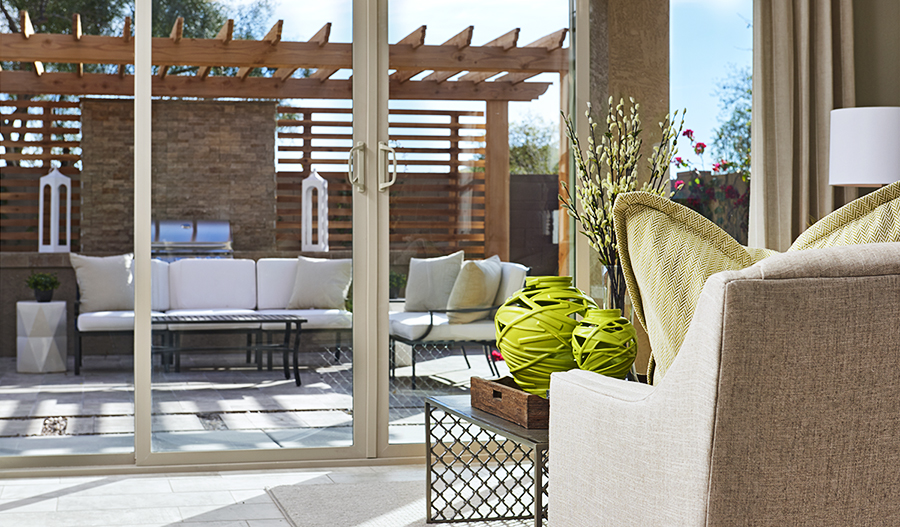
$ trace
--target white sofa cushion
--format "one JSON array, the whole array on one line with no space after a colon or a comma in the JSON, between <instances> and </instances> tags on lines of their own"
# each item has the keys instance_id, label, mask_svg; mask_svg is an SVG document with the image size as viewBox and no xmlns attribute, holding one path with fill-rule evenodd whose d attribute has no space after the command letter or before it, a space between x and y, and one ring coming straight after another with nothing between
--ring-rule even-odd
<instances>
[{"instance_id":1,"label":"white sofa cushion","mask_svg":"<svg viewBox=\"0 0 900 527\"><path fill-rule=\"evenodd\" d=\"M151 309L155 311L166 311L170 308L169 293L169 263L158 259L151 259Z\"/></svg>"},{"instance_id":2,"label":"white sofa cushion","mask_svg":"<svg viewBox=\"0 0 900 527\"><path fill-rule=\"evenodd\" d=\"M75 272L80 294L80 312L88 312L126 310L134 309L133 254L128 254L105 257L93 257L70 253L70 260Z\"/></svg>"},{"instance_id":3,"label":"white sofa cushion","mask_svg":"<svg viewBox=\"0 0 900 527\"><path fill-rule=\"evenodd\" d=\"M209 309L178 309L167 311L165 315L182 316L217 316L240 315L256 315L257 311L250 309L239 309L211 308ZM225 330L230 329L259 329L260 323L236 323L216 323L178 324L176 323L168 324L169 330L177 330L181 331L217 329Z\"/></svg>"},{"instance_id":4,"label":"white sofa cushion","mask_svg":"<svg viewBox=\"0 0 900 527\"><path fill-rule=\"evenodd\" d=\"M134 329L134 312L130 310L126 311L102 311L82 313L78 316L77 323L78 331L83 332L120 331L130 331ZM154 324L151 329L158 330L165 329L165 324ZM152 316L162 315L163 313L156 311L151 311Z\"/></svg>"},{"instance_id":5,"label":"white sofa cushion","mask_svg":"<svg viewBox=\"0 0 900 527\"><path fill-rule=\"evenodd\" d=\"M495 339L495 329L493 321L489 319L463 324L450 324L447 315L442 313L434 313L434 327L424 340L429 341L443 340L458 341L462 340L491 341ZM429 325L430 315L426 312L399 312L389 314L390 320L391 334L410 340L418 340L424 335Z\"/></svg>"},{"instance_id":6,"label":"white sofa cushion","mask_svg":"<svg viewBox=\"0 0 900 527\"><path fill-rule=\"evenodd\" d=\"M254 309L256 305L256 264L253 260L241 259L183 259L169 264L169 288L170 310L235 309Z\"/></svg>"},{"instance_id":7,"label":"white sofa cushion","mask_svg":"<svg viewBox=\"0 0 900 527\"><path fill-rule=\"evenodd\" d=\"M293 291L293 287L296 280L298 262L297 258L263 258L258 260L256 265L257 281L257 309L261 310L278 309L283 309L287 306Z\"/></svg>"},{"instance_id":8,"label":"white sofa cushion","mask_svg":"<svg viewBox=\"0 0 900 527\"><path fill-rule=\"evenodd\" d=\"M449 298L464 259L464 250L441 257L423 259L415 258L410 258L408 279L406 287L406 300L405 311L418 312L436 309L446 309Z\"/></svg>"},{"instance_id":9,"label":"white sofa cushion","mask_svg":"<svg viewBox=\"0 0 900 527\"><path fill-rule=\"evenodd\" d=\"M527 274L529 268L521 264L512 262L501 262L501 277L500 284L498 288L497 295L494 300L493 305L501 305L511 296L524 287Z\"/></svg>"},{"instance_id":10,"label":"white sofa cushion","mask_svg":"<svg viewBox=\"0 0 900 527\"><path fill-rule=\"evenodd\" d=\"M447 310L479 308L487 308L492 306L498 290L502 273L499 256L494 256L484 260L470 260L463 263L448 300ZM490 310L470 312L448 312L449 323L454 324L463 324L486 318L490 314Z\"/></svg>"},{"instance_id":11,"label":"white sofa cushion","mask_svg":"<svg viewBox=\"0 0 900 527\"><path fill-rule=\"evenodd\" d=\"M301 317L308 321L302 324L302 330L313 329L352 329L352 313L346 310L330 309L307 309L297 310L277 309L259 310L259 315L293 315ZM283 323L262 323L262 330L284 330L285 324Z\"/></svg>"},{"instance_id":12,"label":"white sofa cushion","mask_svg":"<svg viewBox=\"0 0 900 527\"><path fill-rule=\"evenodd\" d=\"M301 256L297 260L296 272L292 294L287 304L287 309L344 309L352 277L352 259L327 259L309 258Z\"/></svg>"}]
</instances>

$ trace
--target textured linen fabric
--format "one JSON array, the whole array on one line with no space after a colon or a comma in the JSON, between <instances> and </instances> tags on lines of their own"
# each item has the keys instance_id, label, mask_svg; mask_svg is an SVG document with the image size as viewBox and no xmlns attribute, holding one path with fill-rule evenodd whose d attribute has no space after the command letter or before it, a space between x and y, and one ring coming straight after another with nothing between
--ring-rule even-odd
<instances>
[{"instance_id":1,"label":"textured linen fabric","mask_svg":"<svg viewBox=\"0 0 900 527\"><path fill-rule=\"evenodd\" d=\"M288 309L316 308L321 309L344 309L352 277L352 259L319 259L300 256L298 259L292 295L287 305Z\"/></svg>"},{"instance_id":2,"label":"textured linen fabric","mask_svg":"<svg viewBox=\"0 0 900 527\"><path fill-rule=\"evenodd\" d=\"M446 309L449 298L463 262L464 256L464 251L459 251L445 256L425 259L415 258L410 259L408 278L406 288L405 310L411 312L418 312L439 309Z\"/></svg>"},{"instance_id":3,"label":"textured linen fabric","mask_svg":"<svg viewBox=\"0 0 900 527\"><path fill-rule=\"evenodd\" d=\"M93 257L70 253L70 262L74 269L80 295L80 312L134 310L133 254L128 254L105 257Z\"/></svg>"},{"instance_id":4,"label":"textured linen fabric","mask_svg":"<svg viewBox=\"0 0 900 527\"><path fill-rule=\"evenodd\" d=\"M860 198L844 206L821 219L800 235L790 247L788 251L867 243L900 242L900 180Z\"/></svg>"},{"instance_id":5,"label":"textured linen fabric","mask_svg":"<svg viewBox=\"0 0 900 527\"><path fill-rule=\"evenodd\" d=\"M621 381L582 371L556 373L551 377L550 472L566 476L550 479L549 504L555 526L745 526L900 525L900 502L893 497L900 484L900 414L897 410L900 388L896 350L900 345L900 242L790 252L765 259L744 270L716 273L706 282L684 342L667 375L654 386Z\"/></svg>"},{"instance_id":6,"label":"textured linen fabric","mask_svg":"<svg viewBox=\"0 0 900 527\"><path fill-rule=\"evenodd\" d=\"M499 287L502 273L500 257L496 255L484 260L476 260L464 261L450 294L447 304L447 310L478 308L488 308L492 306ZM447 313L450 324L462 324L476 321L484 318L490 314L489 310L475 312Z\"/></svg>"},{"instance_id":7,"label":"textured linen fabric","mask_svg":"<svg viewBox=\"0 0 900 527\"><path fill-rule=\"evenodd\" d=\"M692 316L701 290L708 277L720 271L743 269L774 252L755 248L752 253L712 222L686 207L651 193L634 192L619 195L614 206L614 222L624 275L637 317L648 333L652 345L651 362L651 378L655 381L663 377L677 354Z\"/></svg>"}]
</instances>

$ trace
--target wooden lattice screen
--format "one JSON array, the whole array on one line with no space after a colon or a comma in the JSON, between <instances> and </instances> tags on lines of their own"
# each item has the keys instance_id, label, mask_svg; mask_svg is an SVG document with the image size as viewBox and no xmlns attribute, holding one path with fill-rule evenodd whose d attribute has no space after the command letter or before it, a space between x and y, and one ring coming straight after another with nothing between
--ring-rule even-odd
<instances>
[{"instance_id":1,"label":"wooden lattice screen","mask_svg":"<svg viewBox=\"0 0 900 527\"><path fill-rule=\"evenodd\" d=\"M3 148L0 158L0 251L38 251L39 179L51 171L51 166L59 167L60 172L72 178L72 251L79 249L80 182L80 144L81 124L79 103L62 101L0 100L0 144ZM49 207L45 212L45 229L49 228ZM45 230L45 240L49 236Z\"/></svg>"},{"instance_id":2,"label":"wooden lattice screen","mask_svg":"<svg viewBox=\"0 0 900 527\"><path fill-rule=\"evenodd\" d=\"M398 154L398 182L391 190L390 239L392 251L414 256L432 256L464 249L468 258L484 257L485 230L484 161L475 157L484 157L484 111L391 110L390 139ZM0 251L38 251L38 179L50 171L51 161L73 180L73 250L78 250L80 202L80 110L78 102L20 101L0 101L3 115L0 177ZM279 110L277 153L276 239L278 251L300 252L301 186L311 167L329 182L329 244L332 251L350 250L352 238L352 191L347 179L347 158L352 140L351 109L342 108L313 108L281 106Z\"/></svg>"},{"instance_id":3,"label":"wooden lattice screen","mask_svg":"<svg viewBox=\"0 0 900 527\"><path fill-rule=\"evenodd\" d=\"M473 158L484 155L484 111L405 110L390 110L390 143L398 153L398 182L391 190L390 233L391 250L414 256L445 254L464 248L467 258L484 257L484 161ZM329 243L331 250L349 249L351 245L351 189L347 179L347 159L352 141L351 109L331 108L307 108L282 106L278 111L289 118L279 120L277 190L277 241L279 250L300 251L302 181L313 167L329 183Z\"/></svg>"}]
</instances>

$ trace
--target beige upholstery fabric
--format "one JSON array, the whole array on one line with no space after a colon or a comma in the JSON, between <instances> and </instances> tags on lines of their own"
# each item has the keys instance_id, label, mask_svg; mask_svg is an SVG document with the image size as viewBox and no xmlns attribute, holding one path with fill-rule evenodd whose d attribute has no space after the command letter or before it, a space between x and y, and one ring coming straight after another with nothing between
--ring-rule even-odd
<instances>
[{"instance_id":1,"label":"beige upholstery fabric","mask_svg":"<svg viewBox=\"0 0 900 527\"><path fill-rule=\"evenodd\" d=\"M896 355L900 341L900 242L791 252L767 258L744 270L716 273L706 282L682 348L665 378L653 387L579 371L552 374L549 471L566 477L550 478L549 503L554 526L717 526L752 525L793 526L853 525L900 526L900 501L893 497L900 484L900 411L900 369Z\"/></svg>"},{"instance_id":2,"label":"beige upholstery fabric","mask_svg":"<svg viewBox=\"0 0 900 527\"><path fill-rule=\"evenodd\" d=\"M702 287L708 277L720 271L744 268L774 252L761 249L748 250L712 222L688 208L656 195L644 192L623 193L617 198L614 208L614 220L622 265L628 289L637 317L648 333L652 346L652 380L662 378L679 349Z\"/></svg>"},{"instance_id":3,"label":"beige upholstery fabric","mask_svg":"<svg viewBox=\"0 0 900 527\"><path fill-rule=\"evenodd\" d=\"M70 260L75 272L80 294L80 312L117 311L134 310L133 254L128 254L105 257L93 257L70 253Z\"/></svg>"},{"instance_id":4,"label":"beige upholstery fabric","mask_svg":"<svg viewBox=\"0 0 900 527\"><path fill-rule=\"evenodd\" d=\"M848 204L833 212L813 225L799 236L790 247L789 251L845 245L869 243L896 242L900 241L900 182L895 182Z\"/></svg>"},{"instance_id":5,"label":"beige upholstery fabric","mask_svg":"<svg viewBox=\"0 0 900 527\"><path fill-rule=\"evenodd\" d=\"M447 303L447 310L461 309L486 308L492 306L501 281L501 259L495 255L488 259L464 261L453 287ZM448 312L449 324L463 324L482 319L490 314L490 310L471 312Z\"/></svg>"}]
</instances>

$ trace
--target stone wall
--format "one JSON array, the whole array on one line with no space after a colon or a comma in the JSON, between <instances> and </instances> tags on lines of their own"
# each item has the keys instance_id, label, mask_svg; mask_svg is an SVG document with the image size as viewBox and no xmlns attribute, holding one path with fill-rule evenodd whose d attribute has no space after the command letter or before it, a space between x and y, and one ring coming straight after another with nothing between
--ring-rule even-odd
<instances>
[{"instance_id":1,"label":"stone wall","mask_svg":"<svg viewBox=\"0 0 900 527\"><path fill-rule=\"evenodd\" d=\"M154 101L152 105L152 218L157 219L203 219L230 220L233 233L233 245L236 250L269 252L275 249L275 121L276 104L271 102L169 101ZM129 100L85 99L82 103L82 203L81 234L82 252L93 255L132 252L133 243L133 102Z\"/></svg>"}]
</instances>

